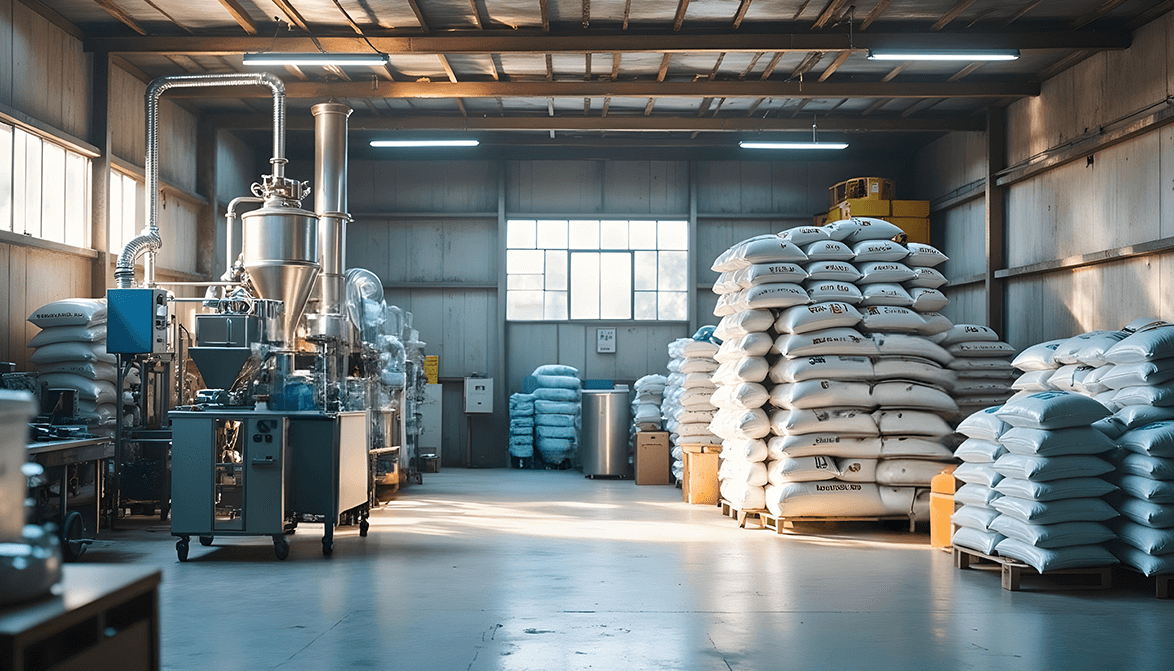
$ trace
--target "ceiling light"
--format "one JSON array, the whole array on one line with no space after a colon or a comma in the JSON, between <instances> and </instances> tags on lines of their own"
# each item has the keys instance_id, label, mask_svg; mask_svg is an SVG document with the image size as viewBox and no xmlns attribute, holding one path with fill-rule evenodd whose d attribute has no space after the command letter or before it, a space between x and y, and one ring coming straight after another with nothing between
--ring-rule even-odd
<instances>
[{"instance_id":1,"label":"ceiling light","mask_svg":"<svg viewBox=\"0 0 1174 671\"><path fill-rule=\"evenodd\" d=\"M1018 49L903 49L890 48L886 49L869 49L868 60L925 61L1006 61L1018 59L1020 55Z\"/></svg>"},{"instance_id":2,"label":"ceiling light","mask_svg":"<svg viewBox=\"0 0 1174 671\"><path fill-rule=\"evenodd\" d=\"M473 139L439 140L422 139L418 140L374 140L370 142L370 146L375 147L407 148L418 147L474 147L479 145L479 140Z\"/></svg>"},{"instance_id":3,"label":"ceiling light","mask_svg":"<svg viewBox=\"0 0 1174 671\"><path fill-rule=\"evenodd\" d=\"M844 142L793 141L778 142L762 141L742 141L738 144L743 148L748 149L774 149L797 150L841 150L847 148L848 144Z\"/></svg>"},{"instance_id":4,"label":"ceiling light","mask_svg":"<svg viewBox=\"0 0 1174 671\"><path fill-rule=\"evenodd\" d=\"M295 65L318 66L334 65L339 66L379 66L386 65L390 59L386 53L341 53L307 52L277 53L273 52L245 53L242 60L245 65Z\"/></svg>"}]
</instances>

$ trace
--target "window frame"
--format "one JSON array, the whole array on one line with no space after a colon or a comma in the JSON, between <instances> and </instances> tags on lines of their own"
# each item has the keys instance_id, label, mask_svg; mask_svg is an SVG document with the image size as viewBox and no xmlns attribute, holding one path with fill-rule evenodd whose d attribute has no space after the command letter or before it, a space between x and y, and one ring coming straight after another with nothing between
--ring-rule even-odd
<instances>
[{"instance_id":1,"label":"window frame","mask_svg":"<svg viewBox=\"0 0 1174 671\"><path fill-rule=\"evenodd\" d=\"M565 219L512 214L505 219L504 261L505 321L511 323L554 324L573 323L586 325L623 323L644 324L676 324L689 323L693 306L695 288L688 286L689 270L694 257L688 241L689 221L678 216L660 217L653 215L601 215L597 218L569 217ZM574 285L573 260L576 254L620 254L627 255L628 275L628 317L572 317ZM517 291L562 292L565 297L566 318L519 319L509 317L511 293ZM518 251L561 252L565 254L565 290L547 288L545 257L542 273L509 273L510 252ZM650 222L654 224L652 247L633 248L632 231L629 227L625 231L628 244L623 247L612 245L604 246L602 239L605 222ZM658 310L665 296L681 296L684 300L684 311L679 318L637 318L637 294L653 294ZM684 254L684 286L680 289L660 289L660 256L661 252L675 252ZM638 289L636 260L639 253L656 254L657 265L655 270L657 289ZM562 222L567 225L566 232L559 238L566 241L564 247L540 247L543 235L539 228L540 222ZM574 240L573 225L582 222L594 222L598 224L596 235L601 241L595 248L578 246ZM662 222L681 225L684 235L683 241L672 247L660 247L664 238L659 228ZM541 277L542 289L509 288L513 277ZM513 234L513 222L534 222L534 234ZM534 246L511 246L511 244L528 245Z\"/></svg>"}]
</instances>

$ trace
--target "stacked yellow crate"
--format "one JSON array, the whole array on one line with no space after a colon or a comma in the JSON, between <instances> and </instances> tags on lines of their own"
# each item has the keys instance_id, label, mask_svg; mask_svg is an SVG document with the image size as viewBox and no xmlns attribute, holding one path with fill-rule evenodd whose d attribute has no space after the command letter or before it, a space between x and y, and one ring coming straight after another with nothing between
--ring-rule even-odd
<instances>
[{"instance_id":1,"label":"stacked yellow crate","mask_svg":"<svg viewBox=\"0 0 1174 671\"><path fill-rule=\"evenodd\" d=\"M906 232L909 241L930 244L929 201L891 199L893 182L882 178L867 177L851 179L829 188L832 205L825 217L816 216L816 225L852 217L869 217L891 222Z\"/></svg>"}]
</instances>

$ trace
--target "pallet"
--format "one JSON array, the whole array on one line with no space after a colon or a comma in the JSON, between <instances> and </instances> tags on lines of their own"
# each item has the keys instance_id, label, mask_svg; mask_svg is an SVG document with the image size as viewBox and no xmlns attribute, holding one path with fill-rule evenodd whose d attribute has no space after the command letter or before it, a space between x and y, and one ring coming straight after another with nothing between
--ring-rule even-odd
<instances>
[{"instance_id":1,"label":"pallet","mask_svg":"<svg viewBox=\"0 0 1174 671\"><path fill-rule=\"evenodd\" d=\"M954 564L959 570L970 569L993 571L1000 570L1002 577L1002 588L1009 591L1021 591L1021 580L1024 575L1048 577L1063 576L1094 576L1098 579L1096 585L1085 585L1063 586L1064 590L1099 590L1112 588L1112 566L1064 569L1040 572L1033 567L1014 559L988 555L954 546L953 551Z\"/></svg>"},{"instance_id":2,"label":"pallet","mask_svg":"<svg viewBox=\"0 0 1174 671\"><path fill-rule=\"evenodd\" d=\"M785 527L797 523L857 522L908 521L910 534L916 531L916 519L908 515L859 517L853 516L831 517L800 516L790 517L781 517L772 515L768 512L764 512L759 515L763 528L774 531L778 534L782 534Z\"/></svg>"},{"instance_id":3,"label":"pallet","mask_svg":"<svg viewBox=\"0 0 1174 671\"><path fill-rule=\"evenodd\" d=\"M1150 576L1155 582L1155 597L1161 599L1170 598L1170 591L1171 583L1174 582L1174 575L1167 574L1163 575ZM1131 567L1123 565L1119 565L1120 568L1134 573L1138 575L1145 575Z\"/></svg>"},{"instance_id":4,"label":"pallet","mask_svg":"<svg viewBox=\"0 0 1174 671\"><path fill-rule=\"evenodd\" d=\"M763 515L766 515L768 511L764 509L747 509L741 510L734 508L730 502L723 499L718 504L721 509L723 516L729 517L735 519L738 523L739 528L745 528L748 521L758 522L759 528L765 528L763 521Z\"/></svg>"}]
</instances>

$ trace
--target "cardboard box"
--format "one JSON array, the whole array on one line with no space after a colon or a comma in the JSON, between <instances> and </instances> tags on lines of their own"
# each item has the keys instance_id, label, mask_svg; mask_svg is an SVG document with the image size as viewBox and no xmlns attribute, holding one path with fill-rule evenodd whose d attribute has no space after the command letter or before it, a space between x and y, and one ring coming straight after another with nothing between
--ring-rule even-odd
<instances>
[{"instance_id":1,"label":"cardboard box","mask_svg":"<svg viewBox=\"0 0 1174 671\"><path fill-rule=\"evenodd\" d=\"M671 475L671 454L669 442L669 433L661 431L636 432L635 457L635 485L667 485L672 484Z\"/></svg>"},{"instance_id":2,"label":"cardboard box","mask_svg":"<svg viewBox=\"0 0 1174 671\"><path fill-rule=\"evenodd\" d=\"M925 244L930 244L930 220L926 218L896 217L889 217L885 219L900 227L907 234L907 242L915 242Z\"/></svg>"},{"instance_id":3,"label":"cardboard box","mask_svg":"<svg viewBox=\"0 0 1174 671\"><path fill-rule=\"evenodd\" d=\"M682 486L683 496L685 503L716 505L720 499L718 473L720 459L718 453L684 453L684 476Z\"/></svg>"},{"instance_id":4,"label":"cardboard box","mask_svg":"<svg viewBox=\"0 0 1174 671\"><path fill-rule=\"evenodd\" d=\"M930 215L930 202L923 200L891 200L892 217L905 217L928 218Z\"/></svg>"},{"instance_id":5,"label":"cardboard box","mask_svg":"<svg viewBox=\"0 0 1174 671\"><path fill-rule=\"evenodd\" d=\"M849 199L838 203L839 215L838 219L846 219L854 216L859 217L873 217L882 218L891 216L891 201L865 198Z\"/></svg>"},{"instance_id":6,"label":"cardboard box","mask_svg":"<svg viewBox=\"0 0 1174 671\"><path fill-rule=\"evenodd\" d=\"M876 177L861 177L847 180L843 182L836 184L829 188L830 203L838 204L850 199L866 199L889 200L893 197L894 187L894 182L888 179Z\"/></svg>"}]
</instances>

